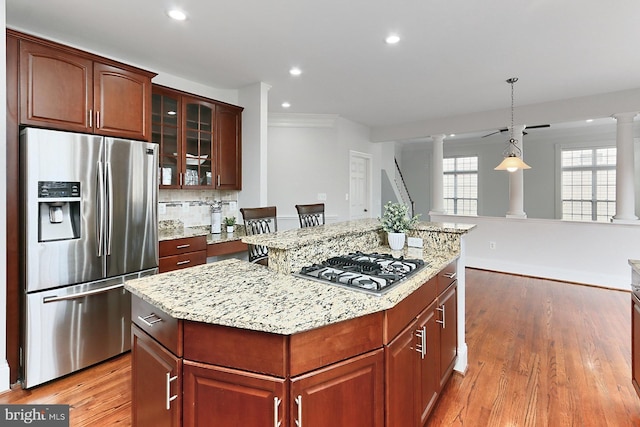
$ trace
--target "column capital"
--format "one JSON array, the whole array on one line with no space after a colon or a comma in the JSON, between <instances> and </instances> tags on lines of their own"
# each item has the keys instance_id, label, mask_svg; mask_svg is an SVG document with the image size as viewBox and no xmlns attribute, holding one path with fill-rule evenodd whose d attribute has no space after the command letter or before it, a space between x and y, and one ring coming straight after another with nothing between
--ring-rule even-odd
<instances>
[{"instance_id":1,"label":"column capital","mask_svg":"<svg viewBox=\"0 0 640 427\"><path fill-rule=\"evenodd\" d=\"M618 122L625 121L629 122L634 120L635 116L638 115L638 112L627 112L623 113L616 113L611 116L612 117L618 121Z\"/></svg>"},{"instance_id":2,"label":"column capital","mask_svg":"<svg viewBox=\"0 0 640 427\"><path fill-rule=\"evenodd\" d=\"M445 134L438 134L434 135L430 135L431 139L432 137L433 142L443 142L446 136Z\"/></svg>"}]
</instances>

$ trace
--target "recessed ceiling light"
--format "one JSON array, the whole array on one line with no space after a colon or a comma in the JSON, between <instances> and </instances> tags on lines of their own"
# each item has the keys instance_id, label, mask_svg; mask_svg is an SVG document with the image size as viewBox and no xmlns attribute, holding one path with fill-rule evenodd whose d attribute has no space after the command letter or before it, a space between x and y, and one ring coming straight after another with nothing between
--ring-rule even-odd
<instances>
[{"instance_id":1,"label":"recessed ceiling light","mask_svg":"<svg viewBox=\"0 0 640 427\"><path fill-rule=\"evenodd\" d=\"M595 120L591 119L587 119L586 122L589 123L593 122Z\"/></svg>"},{"instance_id":2,"label":"recessed ceiling light","mask_svg":"<svg viewBox=\"0 0 640 427\"><path fill-rule=\"evenodd\" d=\"M186 19L186 15L183 11L176 9L172 9L167 12L168 16L175 20L182 21Z\"/></svg>"},{"instance_id":3,"label":"recessed ceiling light","mask_svg":"<svg viewBox=\"0 0 640 427\"><path fill-rule=\"evenodd\" d=\"M284 102L280 105L284 108L288 108L292 105L288 102Z\"/></svg>"},{"instance_id":4,"label":"recessed ceiling light","mask_svg":"<svg viewBox=\"0 0 640 427\"><path fill-rule=\"evenodd\" d=\"M385 40L386 43L389 44L396 44L400 41L400 37L399 36L395 34L390 34L392 35L387 36Z\"/></svg>"},{"instance_id":5,"label":"recessed ceiling light","mask_svg":"<svg viewBox=\"0 0 640 427\"><path fill-rule=\"evenodd\" d=\"M168 111L167 114L172 116L177 114L177 112L175 111Z\"/></svg>"},{"instance_id":6,"label":"recessed ceiling light","mask_svg":"<svg viewBox=\"0 0 640 427\"><path fill-rule=\"evenodd\" d=\"M453 133L448 136L452 137L455 137L457 135Z\"/></svg>"},{"instance_id":7,"label":"recessed ceiling light","mask_svg":"<svg viewBox=\"0 0 640 427\"><path fill-rule=\"evenodd\" d=\"M297 76L301 75L302 72L300 68L296 67L292 67L289 71L289 73L293 76Z\"/></svg>"}]
</instances>

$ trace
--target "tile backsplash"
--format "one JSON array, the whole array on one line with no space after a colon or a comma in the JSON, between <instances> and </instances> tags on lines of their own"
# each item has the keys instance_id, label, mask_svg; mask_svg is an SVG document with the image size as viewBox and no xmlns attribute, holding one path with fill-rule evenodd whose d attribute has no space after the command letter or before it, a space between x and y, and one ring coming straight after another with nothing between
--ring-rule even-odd
<instances>
[{"instance_id":1,"label":"tile backsplash","mask_svg":"<svg viewBox=\"0 0 640 427\"><path fill-rule=\"evenodd\" d=\"M175 220L180 220L187 227L211 225L211 207L214 200L220 200L222 203L222 218L230 216L235 216L239 223L241 219L237 202L238 196L238 191L196 190L166 190L160 189L158 193L158 221Z\"/></svg>"}]
</instances>

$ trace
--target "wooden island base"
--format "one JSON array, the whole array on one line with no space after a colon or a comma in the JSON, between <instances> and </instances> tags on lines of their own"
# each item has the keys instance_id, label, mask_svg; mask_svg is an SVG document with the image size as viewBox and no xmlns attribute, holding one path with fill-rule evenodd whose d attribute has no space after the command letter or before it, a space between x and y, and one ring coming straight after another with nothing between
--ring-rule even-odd
<instances>
[{"instance_id":1,"label":"wooden island base","mask_svg":"<svg viewBox=\"0 0 640 427\"><path fill-rule=\"evenodd\" d=\"M134 295L132 302L133 335L132 358L132 391L133 425L139 427L212 425L253 427L264 426L345 427L424 426L441 390L452 373L457 353L457 286L454 262L391 309L291 335L283 335L175 319Z\"/></svg>"}]
</instances>

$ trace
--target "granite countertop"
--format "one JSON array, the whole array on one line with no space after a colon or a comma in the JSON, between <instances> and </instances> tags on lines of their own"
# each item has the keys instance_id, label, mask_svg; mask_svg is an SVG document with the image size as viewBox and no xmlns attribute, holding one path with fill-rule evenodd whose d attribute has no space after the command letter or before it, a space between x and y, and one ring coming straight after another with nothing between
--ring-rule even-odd
<instances>
[{"instance_id":1,"label":"granite countertop","mask_svg":"<svg viewBox=\"0 0 640 427\"><path fill-rule=\"evenodd\" d=\"M223 243L223 242L239 240L245 236L244 231L238 227L235 232L230 234L223 230L220 234L211 234L211 226L202 226L198 227L191 227L175 228L159 229L158 234L158 240L161 241L200 236L206 236L207 244Z\"/></svg>"},{"instance_id":2,"label":"granite countertop","mask_svg":"<svg viewBox=\"0 0 640 427\"><path fill-rule=\"evenodd\" d=\"M295 229L279 232L241 237L244 243L264 245L276 249L287 250L316 243L314 242L325 240L332 240L346 236L374 231L381 230L381 224L379 219L366 219L365 220L347 221L326 226L323 225L319 226ZM459 234L465 234L476 226L472 224L438 223L434 222L418 222L414 228L415 232L427 231L441 232Z\"/></svg>"},{"instance_id":3,"label":"granite countertop","mask_svg":"<svg viewBox=\"0 0 640 427\"><path fill-rule=\"evenodd\" d=\"M421 256L425 261L425 267L400 283L383 296L376 296L286 274L277 273L263 266L240 260L231 259L125 282L126 289L177 319L187 320L286 335L293 334L391 308L431 278L456 258L456 254L442 254L435 256L419 249L405 249L405 256L415 258ZM378 252L389 252L389 247L379 247Z\"/></svg>"},{"instance_id":4,"label":"granite countertop","mask_svg":"<svg viewBox=\"0 0 640 427\"><path fill-rule=\"evenodd\" d=\"M628 259L629 264L636 273L640 274L640 260Z\"/></svg>"}]
</instances>

